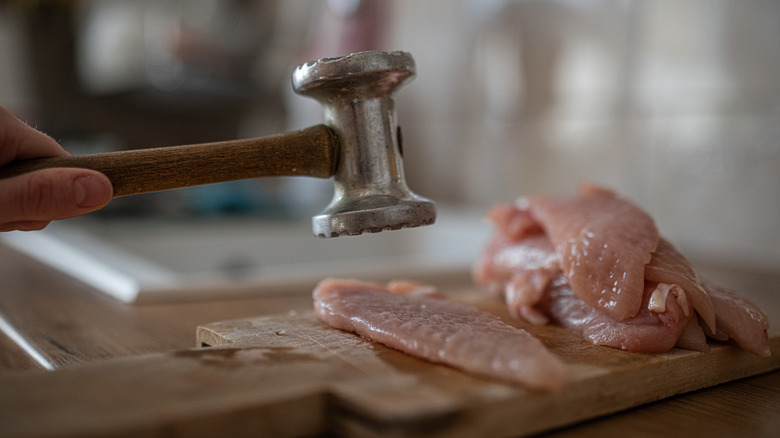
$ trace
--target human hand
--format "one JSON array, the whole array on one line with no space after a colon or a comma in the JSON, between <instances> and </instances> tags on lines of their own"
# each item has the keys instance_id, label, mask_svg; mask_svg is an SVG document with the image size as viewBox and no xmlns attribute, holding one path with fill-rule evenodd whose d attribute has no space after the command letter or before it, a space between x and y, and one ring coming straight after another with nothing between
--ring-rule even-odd
<instances>
[{"instance_id":1,"label":"human hand","mask_svg":"<svg viewBox=\"0 0 780 438\"><path fill-rule=\"evenodd\" d=\"M71 217L97 210L109 202L113 192L110 180L100 172L77 168L57 168L40 170L5 179L0 179L0 231L22 230L26 231L43 229L53 220ZM70 155L55 140L27 125L0 106L0 166L19 160Z\"/></svg>"}]
</instances>

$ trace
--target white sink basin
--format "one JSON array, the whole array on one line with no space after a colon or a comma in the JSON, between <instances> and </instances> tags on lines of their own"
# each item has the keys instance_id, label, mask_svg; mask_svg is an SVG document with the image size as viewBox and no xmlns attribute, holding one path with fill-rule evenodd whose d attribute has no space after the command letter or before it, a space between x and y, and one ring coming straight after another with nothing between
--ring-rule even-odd
<instances>
[{"instance_id":1,"label":"white sink basin","mask_svg":"<svg viewBox=\"0 0 780 438\"><path fill-rule=\"evenodd\" d=\"M176 222L172 220L95 220L87 216L53 223L45 231L2 233L0 241L125 302L197 299L285 292L290 289L312 286L325 276L353 277L381 281L398 278L432 282L439 285L467 281L468 270L489 237L490 227L479 212L440 208L436 224L432 226L347 237L324 239L313 237L309 222L274 222L257 219L205 219Z\"/></svg>"}]
</instances>

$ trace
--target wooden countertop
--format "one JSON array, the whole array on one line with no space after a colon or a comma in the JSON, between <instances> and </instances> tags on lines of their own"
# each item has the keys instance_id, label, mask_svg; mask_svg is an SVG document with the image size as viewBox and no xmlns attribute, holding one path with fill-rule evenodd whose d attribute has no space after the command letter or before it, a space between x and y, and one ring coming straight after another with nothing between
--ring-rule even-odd
<instances>
[{"instance_id":1,"label":"wooden countertop","mask_svg":"<svg viewBox=\"0 0 780 438\"><path fill-rule=\"evenodd\" d=\"M75 369L84 364L94 364L109 360L118 361L137 356L182 350L194 347L196 327L209 322L312 309L309 291L297 291L291 294L251 299L232 299L183 303L128 305L110 298L5 247L0 245L0 379L25 379L42 374L35 369ZM775 436L780 425L780 371L765 374L671 398L549 433L544 436L588 436L603 435L656 436L661 433L700 436ZM750 289L760 294L771 307L770 322L779 323L771 316L780 314L780 274L740 272L707 266L696 266L705 275L722 284L740 290ZM61 404L68 404L68 397L63 397ZM106 398L118 396L107 392Z\"/></svg>"}]
</instances>

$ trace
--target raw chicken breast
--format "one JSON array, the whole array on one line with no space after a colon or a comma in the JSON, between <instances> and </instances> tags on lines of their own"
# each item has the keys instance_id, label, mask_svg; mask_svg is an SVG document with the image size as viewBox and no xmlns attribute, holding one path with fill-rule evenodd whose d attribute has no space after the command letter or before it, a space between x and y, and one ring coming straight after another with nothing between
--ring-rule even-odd
<instances>
[{"instance_id":1,"label":"raw chicken breast","mask_svg":"<svg viewBox=\"0 0 780 438\"><path fill-rule=\"evenodd\" d=\"M579 196L560 198L530 198L514 205L502 204L493 208L487 215L498 231L487 245L474 270L475 281L502 295L512 316L538 325L553 321L583 335L593 343L642 352L661 352L674 346L707 352L706 337L722 341L731 340L744 349L759 355L770 355L766 318L756 306L733 292L701 283L689 261L668 241L660 237L651 218L637 207L602 189L587 186Z\"/></svg>"},{"instance_id":2,"label":"raw chicken breast","mask_svg":"<svg viewBox=\"0 0 780 438\"><path fill-rule=\"evenodd\" d=\"M698 326L698 318L692 315L687 293L678 285L646 282L640 312L633 317L620 321L588 305L572 292L558 265L558 257L547 237L542 234L528 235L515 242L499 232L488 245L489 250L477 265L477 278L489 278L502 293L511 316L539 325L552 321L586 337L593 343L640 352L661 352L681 343L679 338L686 334L681 346L697 350L707 349L703 331Z\"/></svg>"},{"instance_id":3,"label":"raw chicken breast","mask_svg":"<svg viewBox=\"0 0 780 438\"><path fill-rule=\"evenodd\" d=\"M588 305L573 292L564 278L560 277L552 283L538 306L556 322L571 331L582 335L594 344L618 348L633 352L656 353L664 352L674 347L681 335L685 330L690 318L682 309L688 304L679 305L678 300L678 293L664 293L664 309L661 313L650 310L649 302L659 285L648 283L643 292L643 305L639 313L634 317L620 321ZM666 285L661 288L667 291L674 290Z\"/></svg>"},{"instance_id":4,"label":"raw chicken breast","mask_svg":"<svg viewBox=\"0 0 780 438\"><path fill-rule=\"evenodd\" d=\"M711 350L707 342L707 338L698 319L694 317L690 319L685 329L676 343L676 347L689 350L706 352Z\"/></svg>"},{"instance_id":5,"label":"raw chicken breast","mask_svg":"<svg viewBox=\"0 0 780 438\"><path fill-rule=\"evenodd\" d=\"M504 323L497 316L470 306L445 299L416 296L403 287L404 295L394 294L387 288L374 284L351 280L325 279L313 291L315 313L319 319L335 328L356 333L369 339L431 362L444 364L479 375L522 384L534 390L558 390L566 382L564 364L538 340L527 332Z\"/></svg>"},{"instance_id":6,"label":"raw chicken breast","mask_svg":"<svg viewBox=\"0 0 780 438\"><path fill-rule=\"evenodd\" d=\"M708 292L715 310L717 331L713 336L722 339L726 338L732 340L743 349L764 357L771 356L768 333L769 323L765 314L753 303L733 291L726 289L705 281L703 285Z\"/></svg>"},{"instance_id":7,"label":"raw chicken breast","mask_svg":"<svg viewBox=\"0 0 780 438\"><path fill-rule=\"evenodd\" d=\"M682 287L686 293L689 301L711 331L715 330L716 320L712 302L706 291L702 287L690 263L670 242L662 238L656 250L653 254L650 263L645 266L645 280L654 282L676 284Z\"/></svg>"},{"instance_id":8,"label":"raw chicken breast","mask_svg":"<svg viewBox=\"0 0 780 438\"><path fill-rule=\"evenodd\" d=\"M516 318L520 318L537 325L547 324L548 318L534 307L540 301L550 281L561 273L557 255L549 239L543 234L532 234L516 242L498 233L488 245L474 272L475 281L488 286L496 293L502 294L511 315Z\"/></svg>"},{"instance_id":9,"label":"raw chicken breast","mask_svg":"<svg viewBox=\"0 0 780 438\"><path fill-rule=\"evenodd\" d=\"M496 226L500 233L513 241L517 241L528 235L539 234L545 233L543 229L530 213L526 206L522 206L509 204L499 204L490 209L487 215L487 219Z\"/></svg>"},{"instance_id":10,"label":"raw chicken breast","mask_svg":"<svg viewBox=\"0 0 780 438\"><path fill-rule=\"evenodd\" d=\"M593 187L585 187L580 195L560 198L546 197L530 198L528 208L532 216L536 219L552 242L560 259L561 267L574 293L589 305L618 320L623 320L638 314L643 300L645 267L659 243L660 236L652 218L641 209L605 190Z\"/></svg>"}]
</instances>

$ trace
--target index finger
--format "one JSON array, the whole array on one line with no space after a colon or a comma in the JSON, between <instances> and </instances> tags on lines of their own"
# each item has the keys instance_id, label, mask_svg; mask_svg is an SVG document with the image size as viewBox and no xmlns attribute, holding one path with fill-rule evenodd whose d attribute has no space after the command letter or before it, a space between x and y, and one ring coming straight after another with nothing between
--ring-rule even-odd
<instances>
[{"instance_id":1,"label":"index finger","mask_svg":"<svg viewBox=\"0 0 780 438\"><path fill-rule=\"evenodd\" d=\"M0 166L13 161L26 159L70 155L54 139L31 127L0 106Z\"/></svg>"}]
</instances>

